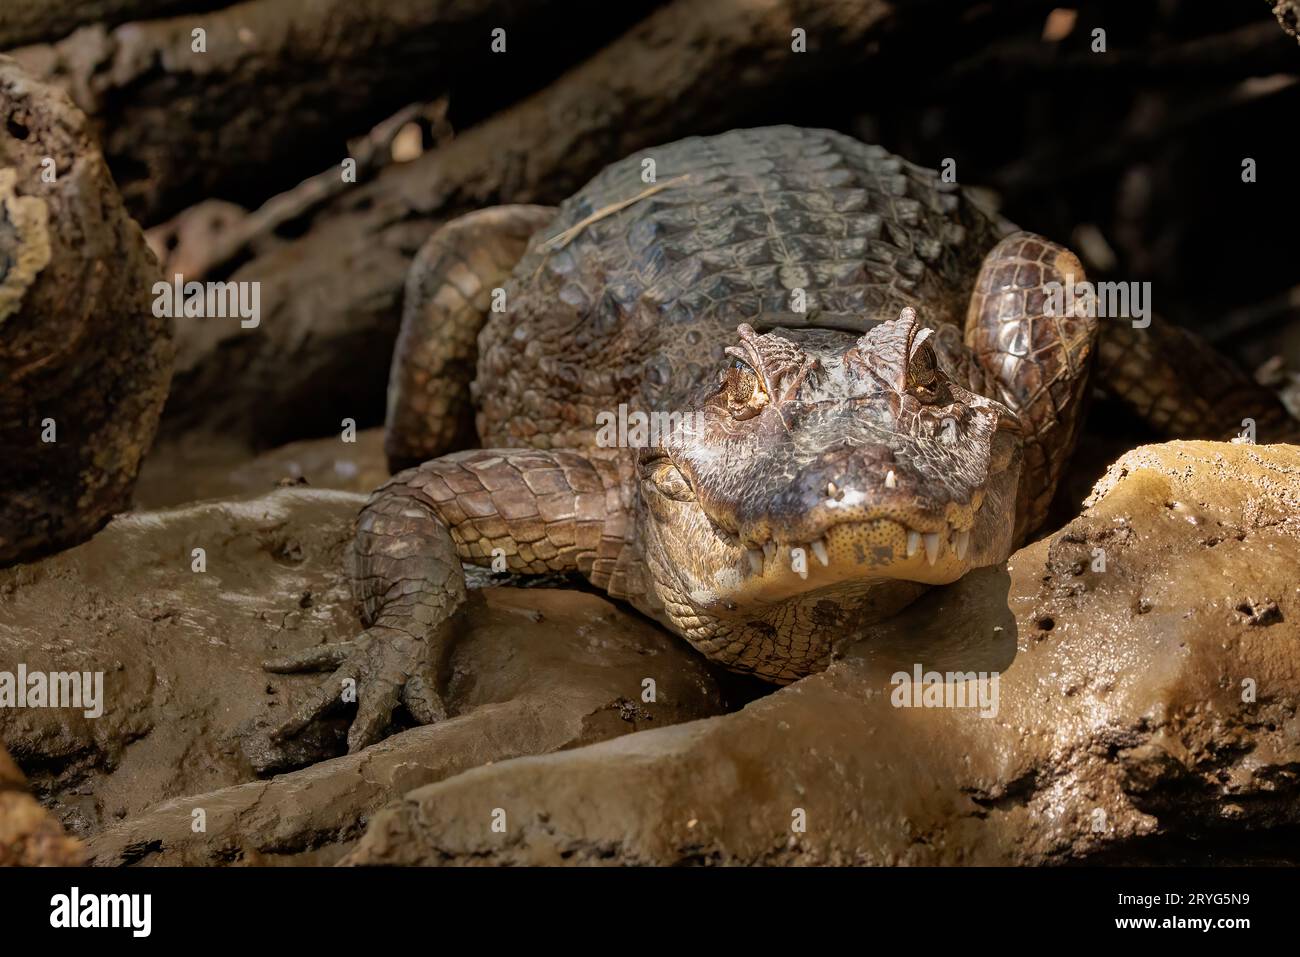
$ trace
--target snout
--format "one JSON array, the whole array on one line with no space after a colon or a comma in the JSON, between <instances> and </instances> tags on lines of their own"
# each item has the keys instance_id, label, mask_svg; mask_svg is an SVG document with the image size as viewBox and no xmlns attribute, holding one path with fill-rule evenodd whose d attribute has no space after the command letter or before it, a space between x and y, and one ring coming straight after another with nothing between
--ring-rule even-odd
<instances>
[{"instance_id":1,"label":"snout","mask_svg":"<svg viewBox=\"0 0 1300 957\"><path fill-rule=\"evenodd\" d=\"M798 450L765 465L779 479L767 485L767 495L740 495L735 502L735 531L742 540L754 543L808 541L822 537L833 525L880 520L894 522L925 534L971 529L989 479L989 462L945 462L942 454L919 460L906 450L876 445L862 446L847 442L812 454Z\"/></svg>"}]
</instances>

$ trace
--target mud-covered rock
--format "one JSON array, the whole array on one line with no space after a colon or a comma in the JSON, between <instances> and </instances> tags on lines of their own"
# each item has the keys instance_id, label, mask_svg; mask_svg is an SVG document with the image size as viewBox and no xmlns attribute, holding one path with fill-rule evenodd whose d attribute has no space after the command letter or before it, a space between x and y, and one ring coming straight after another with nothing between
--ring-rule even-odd
<instances>
[{"instance_id":1,"label":"mud-covered rock","mask_svg":"<svg viewBox=\"0 0 1300 957\"><path fill-rule=\"evenodd\" d=\"M0 743L0 866L74 866L83 863L86 853L80 842L67 836L63 829L27 791L25 778Z\"/></svg>"},{"instance_id":2,"label":"mud-covered rock","mask_svg":"<svg viewBox=\"0 0 1300 957\"><path fill-rule=\"evenodd\" d=\"M314 643L352 638L360 630L342 560L363 495L289 487L264 496L120 516L88 543L38 562L0 572L0 671L103 675L98 704L83 699L80 707L0 707L0 734L44 802L75 833L87 838L96 862L208 862L326 859L360 832L368 813L410 789L483 763L590 743L610 736L717 713L721 708L713 679L689 649L643 619L585 592L488 588L472 591L453 658L447 698L454 717L440 725L408 730L371 749L262 782L259 774L343 754L343 721L326 722L286 748L271 748L264 730L320 677L269 675L259 662ZM646 678L656 682L656 701L641 701ZM195 830L195 809L203 810L204 829Z\"/></svg>"},{"instance_id":3,"label":"mud-covered rock","mask_svg":"<svg viewBox=\"0 0 1300 957\"><path fill-rule=\"evenodd\" d=\"M140 461L150 445L171 377L170 320L154 315L152 287L160 278L157 263L136 223L129 217L83 116L63 92L30 79L9 58L0 57L0 566L84 540L128 504Z\"/></svg>"},{"instance_id":4,"label":"mud-covered rock","mask_svg":"<svg viewBox=\"0 0 1300 957\"><path fill-rule=\"evenodd\" d=\"M200 432L158 441L145 459L135 490L135 506L141 510L166 507L202 500L263 494L281 486L301 485L313 488L369 493L389 477L383 446L383 428L373 428L355 432L354 441L345 441L342 433L331 437L297 441L255 455L244 443L218 435Z\"/></svg>"},{"instance_id":5,"label":"mud-covered rock","mask_svg":"<svg viewBox=\"0 0 1300 957\"><path fill-rule=\"evenodd\" d=\"M1089 860L1139 860L1155 842L1180 842L1182 859L1241 859L1250 834L1300 822L1300 596L1295 575L1300 548L1300 447L1180 442L1137 449L1119 460L1098 485L1087 512L1059 532L1015 553L1006 571L987 568L922 599L874 640L857 645L823 674L809 677L730 715L640 733L575 750L484 767L414 791L376 815L348 863L721 863L1034 864ZM927 673L965 675L950 685L925 686ZM983 673L985 699L957 700L958 690L971 694ZM921 670L921 687L897 679Z\"/></svg>"}]
</instances>

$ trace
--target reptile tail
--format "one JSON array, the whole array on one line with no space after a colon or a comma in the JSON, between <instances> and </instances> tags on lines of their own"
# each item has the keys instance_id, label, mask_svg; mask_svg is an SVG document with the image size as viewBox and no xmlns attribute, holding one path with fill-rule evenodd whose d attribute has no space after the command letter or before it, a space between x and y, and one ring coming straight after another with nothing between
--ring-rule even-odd
<instances>
[{"instance_id":1,"label":"reptile tail","mask_svg":"<svg viewBox=\"0 0 1300 957\"><path fill-rule=\"evenodd\" d=\"M1242 433L1248 419L1254 421L1257 443L1300 442L1300 424L1290 417L1280 400L1197 335L1153 316L1147 328L1135 328L1128 320L1102 320L1096 383L1108 393L1128 406L1153 428L1171 438L1227 438Z\"/></svg>"}]
</instances>

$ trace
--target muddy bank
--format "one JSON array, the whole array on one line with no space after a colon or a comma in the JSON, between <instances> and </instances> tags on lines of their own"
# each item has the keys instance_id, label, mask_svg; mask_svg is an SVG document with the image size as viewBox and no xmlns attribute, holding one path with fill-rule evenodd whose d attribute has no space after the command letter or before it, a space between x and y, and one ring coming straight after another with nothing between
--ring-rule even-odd
<instances>
[{"instance_id":1,"label":"muddy bank","mask_svg":"<svg viewBox=\"0 0 1300 957\"><path fill-rule=\"evenodd\" d=\"M716 713L721 709L713 680L688 649L647 622L592 594L493 588L473 593L452 667L449 697L454 719L398 735L376 748L261 783L259 775L335 757L344 751L343 717L282 748L269 747L264 731L317 677L270 675L260 670L261 659L318 642L344 640L359 632L342 558L362 495L294 487L260 497L120 516L90 542L41 562L0 572L0 661L20 663L29 671L103 673L102 714L87 717L88 708L0 708L0 735L48 808L104 862L226 862L310 853L327 860L331 846L353 839L372 810L412 788L479 764L588 743L616 734ZM641 701L644 679L657 682L656 701ZM191 830L195 807L204 809L206 831Z\"/></svg>"},{"instance_id":2,"label":"muddy bank","mask_svg":"<svg viewBox=\"0 0 1300 957\"><path fill-rule=\"evenodd\" d=\"M182 437L160 440L146 458L135 488L134 507L138 510L170 507L203 500L265 494L279 487L300 485L312 488L355 492L367 495L389 477L383 450L383 429L360 430L345 439L343 432L331 437L293 442L258 455L242 442L217 434L192 433Z\"/></svg>"}]
</instances>

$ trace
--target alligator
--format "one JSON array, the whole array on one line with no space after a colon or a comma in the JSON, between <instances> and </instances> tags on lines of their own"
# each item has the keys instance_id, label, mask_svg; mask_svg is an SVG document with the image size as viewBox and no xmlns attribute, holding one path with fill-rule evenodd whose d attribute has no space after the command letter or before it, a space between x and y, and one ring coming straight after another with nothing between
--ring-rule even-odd
<instances>
[{"instance_id":1,"label":"alligator","mask_svg":"<svg viewBox=\"0 0 1300 957\"><path fill-rule=\"evenodd\" d=\"M428 240L412 266L389 382L386 452L395 475L372 495L358 517L350 570L365 629L356 640L319 645L265 664L271 671L333 670L274 732L283 740L339 704L341 686L355 687L358 705L347 739L353 751L383 736L400 704L422 724L447 715L439 686L466 592L463 563L519 574L572 573L653 618L720 665L782 685L825 667L838 643L863 637L930 588L1005 559L1042 521L1081 427L1092 375L1169 435L1228 430L1245 411L1280 422L1279 407L1224 361L1175 327L1096 319L1085 307L1060 315L1052 292L1084 282L1080 259L1058 243L1002 223L942 176L840 133L778 126L682 140L614 163L557 208L521 205L488 208L447 223ZM617 411L668 417L655 441L613 441L597 424ZM1172 361L1196 360L1197 382L1178 375Z\"/></svg>"}]
</instances>

